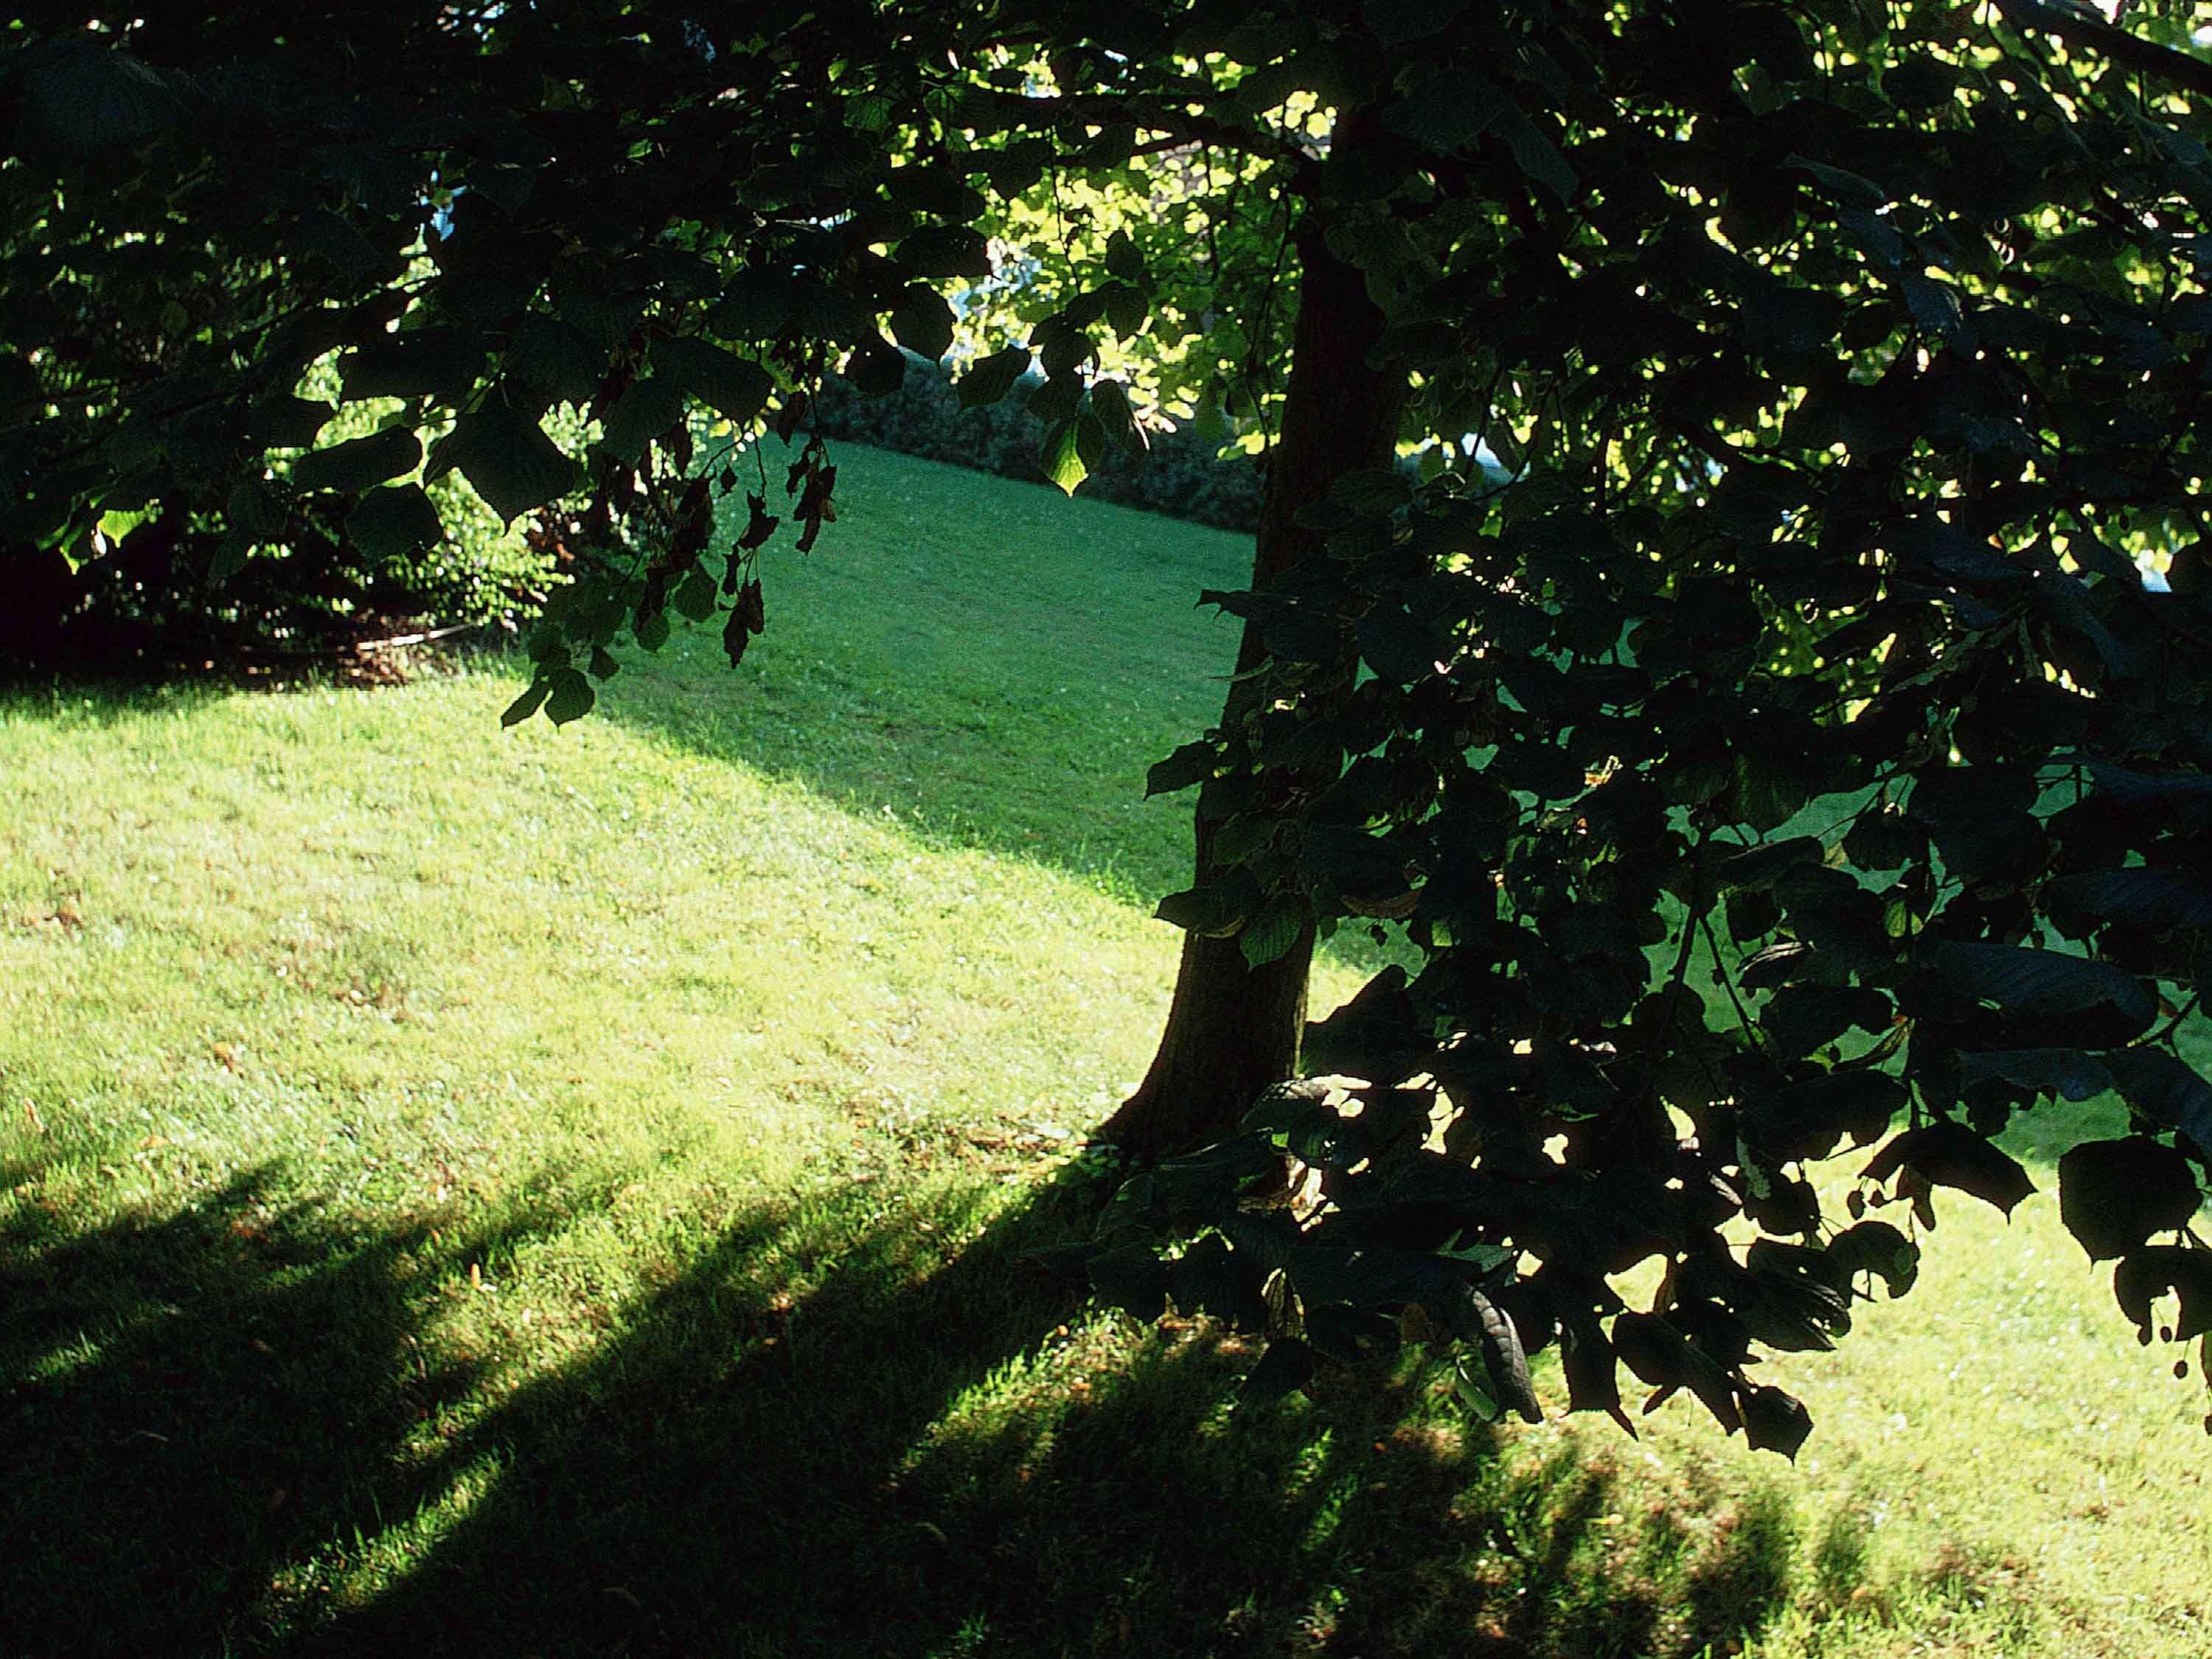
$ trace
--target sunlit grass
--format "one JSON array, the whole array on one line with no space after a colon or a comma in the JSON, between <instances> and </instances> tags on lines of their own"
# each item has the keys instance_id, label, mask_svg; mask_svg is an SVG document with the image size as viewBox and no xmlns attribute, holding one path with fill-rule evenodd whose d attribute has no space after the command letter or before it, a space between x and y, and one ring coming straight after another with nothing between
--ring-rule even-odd
<instances>
[{"instance_id":1,"label":"sunlit grass","mask_svg":"<svg viewBox=\"0 0 2212 1659\"><path fill-rule=\"evenodd\" d=\"M1819 1424L1795 1471L1670 1404L1634 1443L1603 1421L1485 1429L1418 1373L1324 1378L1315 1398L1240 1416L1226 1402L1247 1350L1201 1325L1149 1334L1092 1312L1020 1255L1074 1224L1066 1158L1144 1065L1164 1006L1176 940L1143 900L1182 878L1188 805L1139 801L1144 766L1212 716L1233 637L1190 600L1238 576L1234 538L893 457L842 454L841 519L813 561L770 568L770 630L735 675L707 635L628 667L582 725L498 729L517 674L500 663L388 691L17 695L0 704L0 1653L1330 1653L2192 1656L2211 1650L2203 1393L2139 1348L2044 1195L2012 1219L1951 1197L1912 1297L1868 1310L1841 1352L1773 1363ZM2024 1139L2041 1173L2081 1115Z\"/></svg>"}]
</instances>

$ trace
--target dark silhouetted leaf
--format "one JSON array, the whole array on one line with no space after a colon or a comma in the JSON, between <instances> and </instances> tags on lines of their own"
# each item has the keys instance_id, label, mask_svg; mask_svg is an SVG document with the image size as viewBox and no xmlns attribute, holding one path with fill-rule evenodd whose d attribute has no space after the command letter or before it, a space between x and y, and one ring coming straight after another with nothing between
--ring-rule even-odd
<instances>
[{"instance_id":1,"label":"dark silhouetted leaf","mask_svg":"<svg viewBox=\"0 0 2212 1659\"><path fill-rule=\"evenodd\" d=\"M1900 1133L1884 1146L1862 1173L1868 1179L1885 1182L1901 1167L1934 1185L1953 1188L1985 1200L2008 1215L2021 1199L2037 1190L2021 1164L1964 1124L1940 1120Z\"/></svg>"},{"instance_id":2,"label":"dark silhouetted leaf","mask_svg":"<svg viewBox=\"0 0 2212 1659\"><path fill-rule=\"evenodd\" d=\"M414 433L403 428L393 428L302 455L292 466L292 483L301 491L330 489L353 495L414 470L422 460L422 445Z\"/></svg>"},{"instance_id":3,"label":"dark silhouetted leaf","mask_svg":"<svg viewBox=\"0 0 2212 1659\"><path fill-rule=\"evenodd\" d=\"M2101 1058L2127 1102L2154 1124L2184 1133L2203 1148L2212 1152L2212 1085L2191 1066L2165 1049L2146 1047L2107 1051Z\"/></svg>"},{"instance_id":4,"label":"dark silhouetted leaf","mask_svg":"<svg viewBox=\"0 0 2212 1659\"><path fill-rule=\"evenodd\" d=\"M941 295L930 288L917 286L908 289L890 315L893 337L901 347L933 363L941 360L951 346L955 331L955 319L951 308Z\"/></svg>"},{"instance_id":5,"label":"dark silhouetted leaf","mask_svg":"<svg viewBox=\"0 0 2212 1659\"><path fill-rule=\"evenodd\" d=\"M1965 1086L1995 1079L2041 1093L2055 1094L2069 1101L2086 1101L2114 1087L2111 1071L2093 1054L2069 1048L2031 1049L1964 1052L1959 1057L1960 1080Z\"/></svg>"},{"instance_id":6,"label":"dark silhouetted leaf","mask_svg":"<svg viewBox=\"0 0 2212 1659\"><path fill-rule=\"evenodd\" d=\"M647 444L675 428L684 417L684 389L673 377L656 374L640 378L626 389L604 416L599 449L624 465L635 466L642 459Z\"/></svg>"},{"instance_id":7,"label":"dark silhouetted leaf","mask_svg":"<svg viewBox=\"0 0 2212 1659\"><path fill-rule=\"evenodd\" d=\"M1239 1404L1260 1407L1275 1403L1307 1383L1313 1375L1316 1362L1311 1348L1296 1338L1282 1337L1272 1341L1239 1389Z\"/></svg>"},{"instance_id":8,"label":"dark silhouetted leaf","mask_svg":"<svg viewBox=\"0 0 2212 1659\"><path fill-rule=\"evenodd\" d=\"M2139 1340L2147 1344L2153 1335L2155 1298L2170 1292L2177 1296L2180 1308L2172 1327L2173 1340L2186 1341L2212 1330L2212 1251L2196 1246L2146 1245L2124 1256L2114 1273L2114 1294L2124 1313L2137 1326Z\"/></svg>"},{"instance_id":9,"label":"dark silhouetted leaf","mask_svg":"<svg viewBox=\"0 0 2212 1659\"><path fill-rule=\"evenodd\" d=\"M1892 1298L1905 1294L1917 1279L1919 1249L1895 1226L1881 1220L1862 1220L1830 1240L1826 1252L1838 1268L1849 1274L1869 1273L1882 1279Z\"/></svg>"},{"instance_id":10,"label":"dark silhouetted leaf","mask_svg":"<svg viewBox=\"0 0 2212 1659\"><path fill-rule=\"evenodd\" d=\"M365 495L345 520L346 535L369 557L383 560L401 558L441 541L445 531L435 507L418 485L411 484L374 489Z\"/></svg>"},{"instance_id":11,"label":"dark silhouetted leaf","mask_svg":"<svg viewBox=\"0 0 2212 1659\"><path fill-rule=\"evenodd\" d=\"M1869 1144L1883 1133L1910 1098L1903 1085L1887 1074L1871 1070L1851 1070L1807 1080L1758 1097L1743 1105L1740 1120L1745 1139L1778 1161L1821 1159L1835 1151L1838 1140L1848 1134L1855 1146Z\"/></svg>"},{"instance_id":12,"label":"dark silhouetted leaf","mask_svg":"<svg viewBox=\"0 0 2212 1659\"><path fill-rule=\"evenodd\" d=\"M1510 108L1510 100L1492 80L1470 70L1437 70L1417 80L1408 95L1382 114L1384 126L1437 152L1450 152L1470 143Z\"/></svg>"},{"instance_id":13,"label":"dark silhouetted leaf","mask_svg":"<svg viewBox=\"0 0 2212 1659\"><path fill-rule=\"evenodd\" d=\"M158 72L134 57L80 34L76 37L40 46L21 54L22 124L27 138L67 150L89 153L138 145L176 122L183 112L183 102Z\"/></svg>"},{"instance_id":14,"label":"dark silhouetted leaf","mask_svg":"<svg viewBox=\"0 0 2212 1659\"><path fill-rule=\"evenodd\" d=\"M2101 921L2156 931L2176 927L2212 928L2212 880L2191 878L2172 871L2141 867L2086 872L2060 878L2046 884L2042 894L2045 904L2071 909Z\"/></svg>"},{"instance_id":15,"label":"dark silhouetted leaf","mask_svg":"<svg viewBox=\"0 0 2212 1659\"><path fill-rule=\"evenodd\" d=\"M1003 399L1030 368L1032 355L1024 347L1012 347L977 360L958 380L956 388L961 409L967 409L994 404Z\"/></svg>"},{"instance_id":16,"label":"dark silhouetted leaf","mask_svg":"<svg viewBox=\"0 0 2212 1659\"><path fill-rule=\"evenodd\" d=\"M551 689L550 680L539 679L534 681L502 711L501 720L502 726L511 727L522 722L536 713L547 699Z\"/></svg>"},{"instance_id":17,"label":"dark silhouetted leaf","mask_svg":"<svg viewBox=\"0 0 2212 1659\"><path fill-rule=\"evenodd\" d=\"M557 726L568 724L587 714L595 704L597 693L582 671L565 666L554 672L548 678L548 690L544 706L548 717Z\"/></svg>"},{"instance_id":18,"label":"dark silhouetted leaf","mask_svg":"<svg viewBox=\"0 0 2212 1659\"><path fill-rule=\"evenodd\" d=\"M749 422L761 413L775 386L769 372L759 364L699 337L688 337L663 339L655 343L651 359L656 374L666 377L685 393L735 423Z\"/></svg>"},{"instance_id":19,"label":"dark silhouetted leaf","mask_svg":"<svg viewBox=\"0 0 2212 1659\"><path fill-rule=\"evenodd\" d=\"M1181 745L1166 758L1153 764L1146 774L1146 797L1176 792L1210 778L1218 761L1218 751L1211 742L1198 740Z\"/></svg>"},{"instance_id":20,"label":"dark silhouetted leaf","mask_svg":"<svg viewBox=\"0 0 2212 1659\"><path fill-rule=\"evenodd\" d=\"M1312 924L1311 908L1302 896L1293 894L1272 896L1238 934L1239 945L1248 963L1255 968L1281 958Z\"/></svg>"},{"instance_id":21,"label":"dark silhouetted leaf","mask_svg":"<svg viewBox=\"0 0 2212 1659\"><path fill-rule=\"evenodd\" d=\"M1986 944L1939 941L1923 950L1920 959L1929 994L1944 1001L1994 1003L2008 1014L2032 1018L2058 1018L2106 1008L2140 1029L2155 1017L2155 1001L2139 980L2109 964L2060 951Z\"/></svg>"},{"instance_id":22,"label":"dark silhouetted leaf","mask_svg":"<svg viewBox=\"0 0 2212 1659\"><path fill-rule=\"evenodd\" d=\"M1158 1320L1166 1310L1169 1280L1168 1268L1147 1246L1129 1245L1099 1255L1089 1262L1088 1272L1092 1287L1103 1300L1146 1322Z\"/></svg>"},{"instance_id":23,"label":"dark silhouetted leaf","mask_svg":"<svg viewBox=\"0 0 2212 1659\"><path fill-rule=\"evenodd\" d=\"M1742 1390L1741 1407L1747 1443L1753 1449L1777 1451L1792 1461L1813 1427L1811 1414L1801 1401L1778 1387L1752 1385Z\"/></svg>"},{"instance_id":24,"label":"dark silhouetted leaf","mask_svg":"<svg viewBox=\"0 0 2212 1659\"><path fill-rule=\"evenodd\" d=\"M2118 1257L2146 1243L2154 1233L2179 1230L2194 1216L2203 1199L2193 1167L2181 1153L2148 1137L2133 1136L2123 1139L2086 1142L2071 1148L2058 1163L2061 1219L2095 1261Z\"/></svg>"},{"instance_id":25,"label":"dark silhouetted leaf","mask_svg":"<svg viewBox=\"0 0 2212 1659\"><path fill-rule=\"evenodd\" d=\"M497 517L506 522L568 493L578 484L578 468L530 416L501 404L491 403L462 417L452 433L437 446L435 459L460 471Z\"/></svg>"}]
</instances>

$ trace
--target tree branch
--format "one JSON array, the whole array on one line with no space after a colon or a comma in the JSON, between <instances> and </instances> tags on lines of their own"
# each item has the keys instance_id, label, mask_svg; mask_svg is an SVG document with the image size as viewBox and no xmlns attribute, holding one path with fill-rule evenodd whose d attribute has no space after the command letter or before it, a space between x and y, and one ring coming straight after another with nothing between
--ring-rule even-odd
<instances>
[{"instance_id":1,"label":"tree branch","mask_svg":"<svg viewBox=\"0 0 2212 1659\"><path fill-rule=\"evenodd\" d=\"M1064 124L1102 126L1127 125L1165 135L1180 143L1206 143L1263 160L1287 163L1303 171L1319 161L1311 151L1272 131L1254 129L1189 109L1172 94L1152 98L1125 94L1073 94L1039 97L990 88L964 85L959 90L963 100L1002 112L1011 123L1029 130Z\"/></svg>"}]
</instances>

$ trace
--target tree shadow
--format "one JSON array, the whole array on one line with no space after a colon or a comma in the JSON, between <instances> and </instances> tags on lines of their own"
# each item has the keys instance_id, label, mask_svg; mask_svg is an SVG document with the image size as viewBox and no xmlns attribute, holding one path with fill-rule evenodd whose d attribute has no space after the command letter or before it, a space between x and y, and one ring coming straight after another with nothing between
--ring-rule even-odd
<instances>
[{"instance_id":1,"label":"tree shadow","mask_svg":"<svg viewBox=\"0 0 2212 1659\"><path fill-rule=\"evenodd\" d=\"M467 1400L482 1367L464 1359L432 1360L419 1341L442 1270L514 1246L556 1222L526 1199L478 1225L439 1228L434 1219L368 1232L286 1195L278 1170L264 1165L239 1174L215 1194L167 1214L138 1213L85 1229L39 1201L19 1206L0 1227L0 1435L9 1451L0 1492L0 1557L9 1563L2 1645L11 1654L213 1651L250 1633L285 1572L336 1535L380 1527L378 1516L403 1511L429 1491L404 1452L416 1426ZM0 1192L28 1183L28 1166L0 1169Z\"/></svg>"},{"instance_id":2,"label":"tree shadow","mask_svg":"<svg viewBox=\"0 0 2212 1659\"><path fill-rule=\"evenodd\" d=\"M1134 1352L1079 1318L1081 1291L1024 1257L1082 1219L1050 1189L1013 1206L852 1193L756 1206L658 1287L613 1311L605 1340L509 1390L488 1360L454 1354L429 1333L468 1263L574 1224L577 1213L522 1201L477 1225L422 1222L374 1233L278 1194L280 1172L259 1169L189 1208L84 1229L32 1209L0 1231L8 1480L0 1488L10 1654L778 1654L1296 1653L1688 1656L1760 1624L1787 1600L1794 1557L1785 1518L1670 1539L1663 1515L1620 1527L1615 1473L1566 1443L1468 1421L1419 1369L1325 1377L1315 1397L1247 1412L1231 1403L1249 1348L1206 1324L1175 1322Z\"/></svg>"},{"instance_id":3,"label":"tree shadow","mask_svg":"<svg viewBox=\"0 0 2212 1659\"><path fill-rule=\"evenodd\" d=\"M1081 1294L1023 1258L1066 1234L1072 1218L1049 1195L1002 1214L949 1254L939 1242L960 1223L918 1210L885 1218L794 1302L749 1267L768 1238L776 1256L808 1257L809 1217L777 1207L730 1234L631 1316L624 1340L520 1394L453 1449L449 1468L496 1457L506 1474L405 1581L302 1640L311 1653L954 1654L1314 1651L1688 1655L1763 1622L1787 1596L1788 1540L1741 1527L1642 1591L1620 1582L1597 1525L1612 1484L1567 1449L1544 1462L1507 1462L1492 1431L1420 1409L1431 1395L1424 1375L1340 1376L1291 1407L1239 1413L1231 1397L1250 1351L1204 1323L1182 1324L1127 1358L1075 1319ZM1662 1607L1655 1596L1711 1583L1702 1601ZM1540 1543L1528 1559L1508 1536L1507 1515Z\"/></svg>"}]
</instances>

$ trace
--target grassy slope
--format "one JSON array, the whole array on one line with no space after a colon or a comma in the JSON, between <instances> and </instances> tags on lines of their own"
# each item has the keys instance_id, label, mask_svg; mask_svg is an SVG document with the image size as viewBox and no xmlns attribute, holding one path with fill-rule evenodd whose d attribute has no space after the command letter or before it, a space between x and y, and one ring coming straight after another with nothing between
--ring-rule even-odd
<instances>
[{"instance_id":1,"label":"grassy slope","mask_svg":"<svg viewBox=\"0 0 2212 1659\"><path fill-rule=\"evenodd\" d=\"M1610 1653L2200 1655L2212 1648L2203 1395L2139 1351L2043 1196L2014 1218L1948 1205L1923 1285L1836 1353L1777 1364L1820 1424L1796 1474L1668 1407L1639 1446L1601 1423L1492 1431L1462 1422L1425 1378L1346 1379L1256 1420L1223 1409L1237 1347L1198 1328L1150 1338L1086 1313L1013 1255L1066 1224L1051 1179L1071 1143L1146 1058L1174 940L1127 902L1180 878L1185 809L1136 801L1144 764L1206 720L1231 641L1188 600L1239 574L1231 538L897 458L850 453L839 523L813 561L770 569L770 632L734 677L706 637L632 667L582 726L496 730L513 680L496 668L389 692L0 702L0 1418L1 1650L27 1655L158 1652Z\"/></svg>"}]
</instances>

